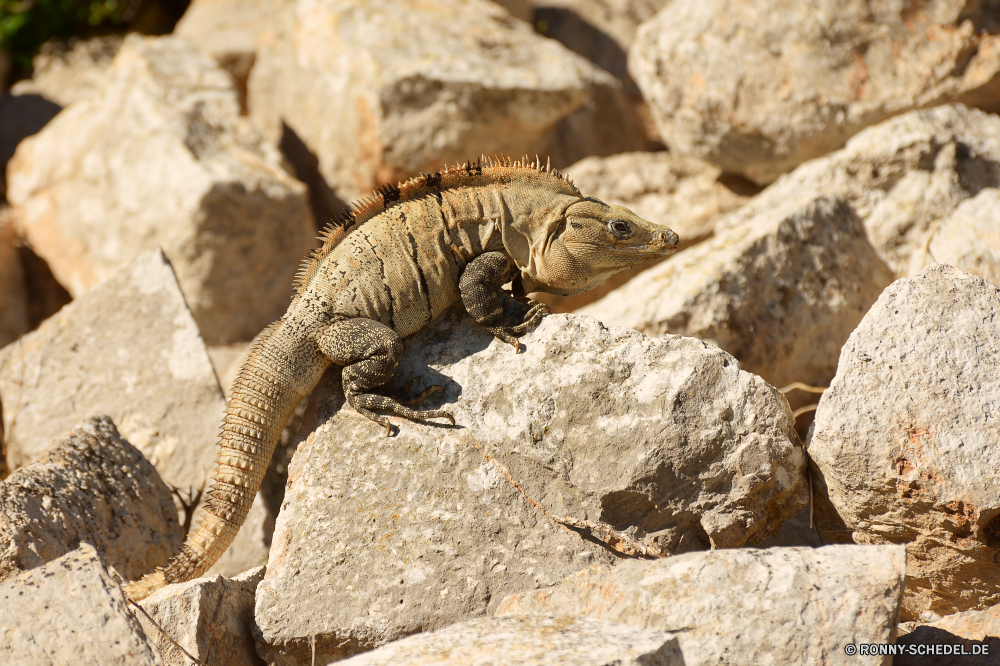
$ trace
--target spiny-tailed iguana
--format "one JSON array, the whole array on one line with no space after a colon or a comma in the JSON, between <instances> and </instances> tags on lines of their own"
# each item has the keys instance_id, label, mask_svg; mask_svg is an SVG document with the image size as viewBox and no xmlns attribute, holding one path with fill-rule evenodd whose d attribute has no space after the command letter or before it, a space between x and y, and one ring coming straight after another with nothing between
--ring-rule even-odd
<instances>
[{"instance_id":1,"label":"spiny-tailed iguana","mask_svg":"<svg viewBox=\"0 0 1000 666\"><path fill-rule=\"evenodd\" d=\"M220 451L203 517L168 565L125 587L129 597L138 601L165 584L190 580L205 573L232 543L251 506L280 435L293 410L331 364L343 365L342 385L349 406L391 431L389 419L377 411L410 419L446 418L454 423L452 415L443 410L417 411L375 391L392 380L403 349L402 338L420 330L460 298L469 314L498 338L519 348L515 337L532 327L546 311L545 306L522 298L534 291L571 295L593 288L618 271L674 253L679 239L672 230L643 220L625 208L584 197L570 180L547 165L518 161L482 159L379 189L374 195L355 204L324 232L323 245L306 259L296 281L296 293L285 315L257 336L247 360L234 383L219 442ZM512 293L501 287L510 281Z\"/></svg>"}]
</instances>

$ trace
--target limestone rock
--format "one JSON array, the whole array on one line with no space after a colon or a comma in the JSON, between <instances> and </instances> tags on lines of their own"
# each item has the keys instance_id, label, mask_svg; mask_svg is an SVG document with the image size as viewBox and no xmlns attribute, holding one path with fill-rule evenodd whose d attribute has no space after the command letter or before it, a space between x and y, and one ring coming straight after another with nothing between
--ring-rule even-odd
<instances>
[{"instance_id":1,"label":"limestone rock","mask_svg":"<svg viewBox=\"0 0 1000 666\"><path fill-rule=\"evenodd\" d=\"M294 0L259 37L256 61L249 78L248 103L251 117L270 139L277 140L286 126L317 156L319 171L338 197L346 201L368 194L376 185L421 171L493 153L551 155L554 166L562 167L590 154L609 154L646 147L643 126L615 78L554 41L543 38L495 3L484 0L439 0L431 4L394 0Z\"/></svg>"},{"instance_id":2,"label":"limestone rock","mask_svg":"<svg viewBox=\"0 0 1000 666\"><path fill-rule=\"evenodd\" d=\"M129 579L136 579L162 565L180 548L183 537L170 492L154 469L138 450L122 438L109 417L95 416L83 421L46 451L40 461L16 471L0 485L0 580L51 561L73 550L84 540L96 547L103 560Z\"/></svg>"},{"instance_id":3,"label":"limestone rock","mask_svg":"<svg viewBox=\"0 0 1000 666\"><path fill-rule=\"evenodd\" d=\"M892 275L866 238L864 226L849 203L840 198L820 197L803 205L794 200L772 209L762 209L741 226L730 228L639 275L621 288L578 311L612 325L630 326L650 335L678 334L708 340L737 357L744 369L757 374L777 387L796 381L825 386L835 373L838 351L884 287L892 281Z\"/></svg>"},{"instance_id":4,"label":"limestone rock","mask_svg":"<svg viewBox=\"0 0 1000 666\"><path fill-rule=\"evenodd\" d=\"M941 222L949 217L962 202L986 189L1000 186L1000 117L960 105L950 105L900 115L861 132L852 138L842 150L804 164L766 189L742 207L719 222L717 230L741 225L767 211L798 201L803 203L825 196L839 196L847 199L864 222L868 236L879 255L900 277L908 275L913 254L923 250Z\"/></svg>"},{"instance_id":5,"label":"limestone rock","mask_svg":"<svg viewBox=\"0 0 1000 666\"><path fill-rule=\"evenodd\" d=\"M971 666L976 663L982 666L995 666L1000 663L1000 606L994 606L984 611L967 611L949 615L932 622L921 624L895 641L905 652L893 658L893 666ZM928 650L949 645L964 651L965 656L939 654Z\"/></svg>"},{"instance_id":6,"label":"limestone rock","mask_svg":"<svg viewBox=\"0 0 1000 666\"><path fill-rule=\"evenodd\" d=\"M142 254L134 262L45 321L41 327L0 351L0 393L11 470L37 460L49 444L93 412L109 414L123 436L144 453L165 482L185 489L199 485L213 465L218 427L226 405L202 340L169 264L159 250Z\"/></svg>"},{"instance_id":7,"label":"limestone rock","mask_svg":"<svg viewBox=\"0 0 1000 666\"><path fill-rule=\"evenodd\" d=\"M14 230L10 220L9 209L3 206L0 210L0 348L15 340L22 334L28 331L29 327L24 276L14 243Z\"/></svg>"},{"instance_id":8,"label":"limestone rock","mask_svg":"<svg viewBox=\"0 0 1000 666\"><path fill-rule=\"evenodd\" d=\"M591 619L526 615L510 617L485 618L464 622L433 632L412 636L342 662L346 666L391 666L402 664L409 666L500 666L511 664L526 666L554 666L568 664L579 666L682 666L684 662L677 647L677 638L672 634Z\"/></svg>"},{"instance_id":9,"label":"limestone rock","mask_svg":"<svg viewBox=\"0 0 1000 666\"><path fill-rule=\"evenodd\" d=\"M791 5L781 0L676 0L639 28L629 54L629 70L646 98L666 144L678 152L696 155L764 185L801 163L837 149L861 129L911 110L959 101L994 112L1000 109L1000 18L993 4L933 0L916 5L861 0L847 4L835 0Z\"/></svg>"},{"instance_id":10,"label":"limestone rock","mask_svg":"<svg viewBox=\"0 0 1000 666\"><path fill-rule=\"evenodd\" d=\"M7 666L36 666L40 664L93 664L131 666L164 666L158 653L149 643L140 626L131 613L120 587L110 576L91 544L83 543L79 548L49 563L0 582L0 660Z\"/></svg>"},{"instance_id":11,"label":"limestone rock","mask_svg":"<svg viewBox=\"0 0 1000 666\"><path fill-rule=\"evenodd\" d=\"M1000 191L996 188L983 189L978 195L960 204L948 219L942 222L937 232L932 237L926 254L914 253L919 260L911 263L911 270L925 261L945 263L982 277L995 286L1000 287Z\"/></svg>"},{"instance_id":12,"label":"limestone rock","mask_svg":"<svg viewBox=\"0 0 1000 666\"><path fill-rule=\"evenodd\" d=\"M50 42L43 45L42 50L33 60L32 77L18 82L11 88L14 95L38 95L61 107L98 96L107 84L111 73L113 59L122 46L123 39L121 35L109 35L83 40L74 40L68 44Z\"/></svg>"},{"instance_id":13,"label":"limestone rock","mask_svg":"<svg viewBox=\"0 0 1000 666\"><path fill-rule=\"evenodd\" d=\"M217 575L198 579L162 588L139 603L166 633L192 655L204 663L214 666L251 666L263 663L256 653L252 634L253 620L254 592L264 573L263 567L258 567L230 580ZM166 666L187 666L192 662L143 615L138 613L137 617L147 636L155 643Z\"/></svg>"},{"instance_id":14,"label":"limestone rock","mask_svg":"<svg viewBox=\"0 0 1000 666\"><path fill-rule=\"evenodd\" d=\"M854 542L907 544L908 561L904 619L911 620L928 610L941 615L1000 604L1000 489L994 479L1000 456L997 444L1000 431L1000 291L980 278L943 264L935 264L912 278L899 279L885 290L843 347L835 379L820 401L809 446L810 455L820 474L814 476L820 527L831 541L852 534Z\"/></svg>"},{"instance_id":15,"label":"limestone rock","mask_svg":"<svg viewBox=\"0 0 1000 666\"><path fill-rule=\"evenodd\" d=\"M399 421L396 437L344 406L336 372L329 372L302 429L310 435L296 450L270 553L267 575L257 591L256 619L261 631L258 649L264 659L282 664L309 662L311 636L315 636L317 662L343 657L404 636L493 612L503 595L552 583L590 563L614 561L614 551L555 524L545 514L602 522L671 553L762 541L806 504L802 459L786 401L760 378L742 371L728 354L690 338L651 339L628 329L608 328L585 316L551 315L523 339L523 354L492 338L455 307L426 329L406 339L400 377L422 377L417 387L444 384L444 394L426 404L451 409L459 426L453 428ZM297 612L308 603L313 613Z\"/></svg>"},{"instance_id":16,"label":"limestone rock","mask_svg":"<svg viewBox=\"0 0 1000 666\"><path fill-rule=\"evenodd\" d=\"M654 561L626 560L611 568L593 565L569 577L554 587L512 595L501 602L497 615L516 613L547 613L596 618L645 628L676 632L685 666L761 664L883 664L882 659L845 655L844 646L849 643L891 643L907 568L904 547L829 546L820 548L741 549L691 553Z\"/></svg>"},{"instance_id":17,"label":"limestone rock","mask_svg":"<svg viewBox=\"0 0 1000 666\"><path fill-rule=\"evenodd\" d=\"M249 339L286 310L290 286L300 260L312 245L314 232L304 187L283 171L277 151L263 143L239 115L238 97L232 77L178 38L131 35L115 57L112 76L100 94L66 108L38 134L21 143L8 168L8 198L15 207L16 225L75 298L143 252L161 246L170 259L204 337L214 343Z\"/></svg>"}]
</instances>

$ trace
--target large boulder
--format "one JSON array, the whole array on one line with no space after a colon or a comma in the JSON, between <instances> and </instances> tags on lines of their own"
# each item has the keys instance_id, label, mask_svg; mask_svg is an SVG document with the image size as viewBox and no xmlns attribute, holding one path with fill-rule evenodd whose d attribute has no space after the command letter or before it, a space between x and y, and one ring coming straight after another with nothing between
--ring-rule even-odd
<instances>
[{"instance_id":1,"label":"large boulder","mask_svg":"<svg viewBox=\"0 0 1000 666\"><path fill-rule=\"evenodd\" d=\"M252 633L255 590L264 572L263 567L257 567L229 580L217 575L193 580L161 588L139 603L157 625L140 613L137 617L146 634L157 647L166 666L188 666L191 662L174 642L203 663L215 666L264 666L257 654Z\"/></svg>"},{"instance_id":2,"label":"large boulder","mask_svg":"<svg viewBox=\"0 0 1000 666\"><path fill-rule=\"evenodd\" d=\"M418 386L445 385L437 403L454 414L458 427L399 421L396 437L343 405L336 372L328 373L302 431L311 433L296 451L264 578L257 592L256 619L261 631L260 654L281 665L308 661L314 636L317 660L344 657L410 634L493 612L506 594L551 584L589 564L613 562L625 539L610 529L663 554L755 543L768 537L807 503L802 457L786 400L758 377L740 370L732 356L696 340L674 336L658 340L575 315L551 315L522 340L526 350L520 354L476 327L458 306L407 341L400 377L422 377Z\"/></svg>"},{"instance_id":3,"label":"large boulder","mask_svg":"<svg viewBox=\"0 0 1000 666\"><path fill-rule=\"evenodd\" d=\"M795 5L779 0L675 0L639 29L629 54L629 69L649 103L664 140L673 150L698 156L764 185L801 163L840 148L853 135L864 128L911 110L959 101L994 112L1000 109L1000 18L993 4L931 0L917 5L861 0L847 4L834 0Z\"/></svg>"},{"instance_id":4,"label":"large boulder","mask_svg":"<svg viewBox=\"0 0 1000 666\"><path fill-rule=\"evenodd\" d=\"M39 461L16 471L0 485L0 580L20 571L33 568L55 559L76 548L81 541L87 541L97 549L102 559L130 579L136 579L162 565L181 547L183 535L170 492L152 466L136 448L122 438L109 417L97 416L85 420L49 448Z\"/></svg>"},{"instance_id":5,"label":"large boulder","mask_svg":"<svg viewBox=\"0 0 1000 666\"><path fill-rule=\"evenodd\" d=\"M378 184L484 154L551 154L553 165L561 168L590 154L611 154L646 147L645 129L617 79L554 41L543 38L495 3L484 0L439 0L430 4L399 0L297 0L288 3L260 33L255 63L247 85L250 117L275 142L283 133L296 135L316 157L320 174L340 198L348 201L369 193Z\"/></svg>"},{"instance_id":6,"label":"large boulder","mask_svg":"<svg viewBox=\"0 0 1000 666\"><path fill-rule=\"evenodd\" d=\"M37 666L41 664L98 664L110 666L164 666L156 649L149 641L130 610L120 587L109 574L92 545L84 543L79 548L47 564L18 574L0 583L0 661L7 666Z\"/></svg>"},{"instance_id":7,"label":"large boulder","mask_svg":"<svg viewBox=\"0 0 1000 666\"><path fill-rule=\"evenodd\" d=\"M409 666L504 666L511 663L526 666L611 666L685 666L675 636L665 632L635 628L598 620L569 617L527 616L484 618L460 623L434 632L426 633L396 641L374 651L343 661L344 666L395 666L403 663Z\"/></svg>"},{"instance_id":8,"label":"large boulder","mask_svg":"<svg viewBox=\"0 0 1000 666\"><path fill-rule=\"evenodd\" d=\"M1000 413L1000 291L980 278L943 264L935 264L912 278L900 279L887 288L850 337L840 355L837 374L817 410L808 451L819 473L815 475L818 524L830 540L873 544L907 544L907 584L902 616L911 621L927 610L941 615L1000 604L1000 487L996 482L996 470L1000 464Z\"/></svg>"},{"instance_id":9,"label":"large boulder","mask_svg":"<svg viewBox=\"0 0 1000 666\"><path fill-rule=\"evenodd\" d=\"M95 413L109 414L124 437L145 454L165 482L186 489L200 484L213 466L219 424L225 408L224 398L201 338L170 265L160 251L145 253L116 275L74 301L33 331L0 351L0 392L10 468L15 469L38 459L46 448L83 418Z\"/></svg>"},{"instance_id":10,"label":"large boulder","mask_svg":"<svg viewBox=\"0 0 1000 666\"><path fill-rule=\"evenodd\" d=\"M1000 287L1000 188L986 188L973 198L963 202L950 217L943 221L931 239L926 253L915 253L915 261L911 261L911 273L919 270L924 262L938 262L948 264L982 277L995 286Z\"/></svg>"},{"instance_id":11,"label":"large boulder","mask_svg":"<svg viewBox=\"0 0 1000 666\"><path fill-rule=\"evenodd\" d=\"M644 272L619 289L578 311L595 317L609 325L629 326L650 335L680 334L710 341L737 357L743 367L779 387L796 381L825 386L835 373L840 347L893 276L867 239L862 221L844 198L821 197L804 204L794 201L760 212L740 226L730 228Z\"/></svg>"},{"instance_id":12,"label":"large boulder","mask_svg":"<svg viewBox=\"0 0 1000 666\"><path fill-rule=\"evenodd\" d=\"M14 243L14 231L8 208L0 206L0 347L7 345L29 330L29 324L24 276L17 250Z\"/></svg>"},{"instance_id":13,"label":"large boulder","mask_svg":"<svg viewBox=\"0 0 1000 666\"><path fill-rule=\"evenodd\" d=\"M55 277L76 297L135 258L141 251L162 247L171 261L205 340L215 343L249 339L286 310L290 285L302 256L313 246L314 231L304 186L283 171L277 151L263 143L240 114L238 96L232 78L212 61L178 38L129 36L115 58L111 78L99 94L69 106L36 135L22 142L8 168L8 198L14 207L16 223L37 254L47 261Z\"/></svg>"},{"instance_id":14,"label":"large boulder","mask_svg":"<svg viewBox=\"0 0 1000 666\"><path fill-rule=\"evenodd\" d=\"M651 629L676 632L685 666L713 666L755 664L883 664L882 658L870 659L845 653L846 644L889 643L893 639L906 571L906 556L904 547L829 546L821 548L744 549L691 553L654 561L629 560L612 567L590 566L553 587L511 595L502 601L497 614L543 613L595 618Z\"/></svg>"}]
</instances>

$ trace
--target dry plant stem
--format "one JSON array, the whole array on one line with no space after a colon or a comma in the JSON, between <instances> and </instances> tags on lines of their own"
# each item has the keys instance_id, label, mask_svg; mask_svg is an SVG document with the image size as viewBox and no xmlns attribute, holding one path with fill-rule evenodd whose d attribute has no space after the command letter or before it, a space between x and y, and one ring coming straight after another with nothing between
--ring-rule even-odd
<instances>
[{"instance_id":1,"label":"dry plant stem","mask_svg":"<svg viewBox=\"0 0 1000 666\"><path fill-rule=\"evenodd\" d=\"M793 417L797 418L803 414L816 410L818 406L818 403L814 403L797 409L793 412Z\"/></svg>"},{"instance_id":2,"label":"dry plant stem","mask_svg":"<svg viewBox=\"0 0 1000 666\"><path fill-rule=\"evenodd\" d=\"M204 479L196 492L193 487L189 487L186 493L182 492L178 487L168 484L171 492L181 504L185 517L183 525L184 534L189 533L195 509L201 500L205 486Z\"/></svg>"},{"instance_id":3,"label":"dry plant stem","mask_svg":"<svg viewBox=\"0 0 1000 666\"><path fill-rule=\"evenodd\" d=\"M793 382L777 390L781 393L786 394L793 390L800 390L811 393L820 394L824 393L829 387L812 386L799 382Z\"/></svg>"}]
</instances>

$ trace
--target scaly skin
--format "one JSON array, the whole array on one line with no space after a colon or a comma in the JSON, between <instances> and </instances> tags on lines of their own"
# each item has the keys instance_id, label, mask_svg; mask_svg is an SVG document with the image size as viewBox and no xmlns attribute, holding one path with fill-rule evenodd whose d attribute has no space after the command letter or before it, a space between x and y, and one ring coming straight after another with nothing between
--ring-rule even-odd
<instances>
[{"instance_id":1,"label":"scaly skin","mask_svg":"<svg viewBox=\"0 0 1000 666\"><path fill-rule=\"evenodd\" d=\"M204 515L176 556L163 568L125 587L126 595L138 601L168 583L182 582L203 575L229 547L248 513L283 428L297 404L306 396L331 364L342 365L344 393L351 406L391 432L390 420L379 411L410 419L453 418L447 411L417 411L374 391L392 380L402 351L402 338L421 329L460 298L471 315L500 339L518 348L516 337L535 325L546 309L533 301L514 309L509 298L537 291L569 295L593 288L618 271L657 260L675 251L678 239L674 232L641 219L626 209L584 197L569 180L539 162L485 159L383 188L375 195L354 205L326 232L323 246L307 259L297 279L297 292L286 314L258 336L234 384L219 443L220 450ZM501 288L512 281L514 294Z\"/></svg>"}]
</instances>

